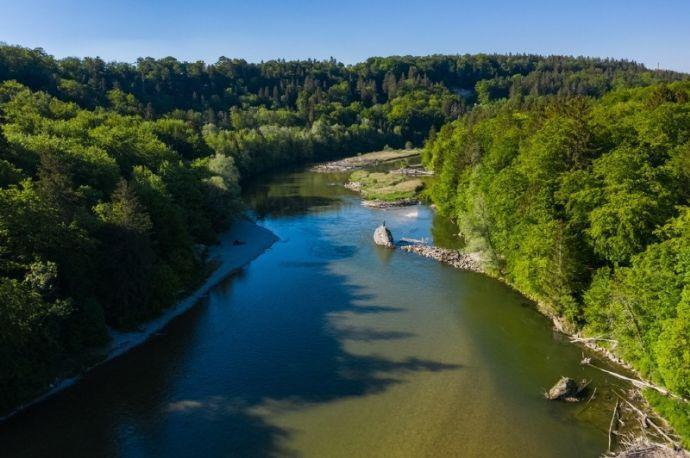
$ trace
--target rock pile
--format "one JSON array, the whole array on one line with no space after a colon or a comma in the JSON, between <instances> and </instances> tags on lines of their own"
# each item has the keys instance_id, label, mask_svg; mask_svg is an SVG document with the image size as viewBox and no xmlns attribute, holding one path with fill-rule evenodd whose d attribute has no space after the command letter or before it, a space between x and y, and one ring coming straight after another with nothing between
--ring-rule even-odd
<instances>
[{"instance_id":1,"label":"rock pile","mask_svg":"<svg viewBox=\"0 0 690 458\"><path fill-rule=\"evenodd\" d=\"M479 253L464 253L460 251L421 244L412 244L401 246L401 250L413 253L445 263L459 269L467 270L477 272L483 272L481 261L481 257Z\"/></svg>"}]
</instances>

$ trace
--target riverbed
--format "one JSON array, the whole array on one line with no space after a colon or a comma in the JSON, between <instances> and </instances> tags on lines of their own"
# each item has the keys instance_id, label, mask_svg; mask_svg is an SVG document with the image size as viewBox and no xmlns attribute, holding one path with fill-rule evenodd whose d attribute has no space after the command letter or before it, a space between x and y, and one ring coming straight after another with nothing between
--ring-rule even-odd
<instances>
[{"instance_id":1,"label":"riverbed","mask_svg":"<svg viewBox=\"0 0 690 458\"><path fill-rule=\"evenodd\" d=\"M143 345L97 369L71 387L0 425L1 456L316 456L398 456L402 457L479 456L598 456L606 450L609 418L614 402L612 388L622 383L579 363L583 351L556 333L528 300L498 281L470 272L463 272L416 255L373 246L372 230L384 220L395 236L429 240L440 246L459 247L453 224L422 205L382 210L363 207L358 195L342 187L348 175L297 170L264 177L246 191L246 200L257 222L280 239L259 258L209 291L195 307L173 320L165 330ZM544 401L543 392L562 375L589 380L599 393L591 402L575 404Z\"/></svg>"}]
</instances>

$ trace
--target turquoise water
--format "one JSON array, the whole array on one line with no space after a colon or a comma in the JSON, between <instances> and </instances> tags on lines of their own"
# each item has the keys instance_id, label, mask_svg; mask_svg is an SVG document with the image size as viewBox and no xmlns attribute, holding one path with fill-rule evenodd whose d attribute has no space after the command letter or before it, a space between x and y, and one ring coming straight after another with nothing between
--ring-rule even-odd
<instances>
[{"instance_id":1,"label":"turquoise water","mask_svg":"<svg viewBox=\"0 0 690 458\"><path fill-rule=\"evenodd\" d=\"M579 365L582 351L553 333L549 324L524 297L495 280L455 269L415 255L374 246L370 238L376 225L385 220L395 237L426 238L442 245L460 245L453 225L423 206L382 211L360 207L358 196L341 187L347 175L295 171L267 177L247 191L247 200L259 222L281 238L270 250L212 291L198 306L172 323L165 332L141 347L93 371L78 384L0 426L1 456L242 456L545 456L597 456L605 452L614 381ZM546 402L541 393L562 375L591 379L600 394L587 405Z\"/></svg>"}]
</instances>

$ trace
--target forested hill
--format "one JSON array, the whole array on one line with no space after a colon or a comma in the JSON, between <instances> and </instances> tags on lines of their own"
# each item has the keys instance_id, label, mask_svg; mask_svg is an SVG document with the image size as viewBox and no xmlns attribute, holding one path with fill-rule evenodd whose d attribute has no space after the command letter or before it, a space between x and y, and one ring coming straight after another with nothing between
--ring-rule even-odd
<instances>
[{"instance_id":1,"label":"forested hill","mask_svg":"<svg viewBox=\"0 0 690 458\"><path fill-rule=\"evenodd\" d=\"M424 150L424 161L440 175L430 193L440 209L458 220L471 249L481 251L493 272L552 309L572 329L599 340L647 377L683 397L690 398L690 82L679 82L668 85L616 90L599 99L576 98L560 102L545 99L528 107L504 101L478 107L469 115L445 126ZM650 393L650 398L690 443L690 405Z\"/></svg>"},{"instance_id":2,"label":"forested hill","mask_svg":"<svg viewBox=\"0 0 690 458\"><path fill-rule=\"evenodd\" d=\"M107 63L97 58L56 59L39 50L0 45L0 412L39 392L57 374L82 361L72 356L107 339L106 327L129 328L170 306L203 275L202 244L211 244L239 211L239 180L283 164L397 146L420 145L448 122L488 116L494 106L541 107L545 98L563 100L576 96L600 97L615 88L652 85L684 78L680 73L650 71L632 62L580 58L494 55L373 58L351 67L334 61L274 61L258 64L222 58L216 64L186 63L171 59L141 59L135 64ZM634 252L611 245L626 261L649 243L663 240L651 220ZM446 154L436 154L432 162L442 168L461 167ZM663 200L664 219L679 215L669 200ZM533 116L524 121L534 127L543 116ZM451 125L439 138L453 137ZM572 289L575 302L585 289ZM442 199L455 200L453 188ZM681 144L684 137L678 136L669 141ZM432 148L444 149L440 139ZM578 280L585 285L591 276Z\"/></svg>"},{"instance_id":3,"label":"forested hill","mask_svg":"<svg viewBox=\"0 0 690 458\"><path fill-rule=\"evenodd\" d=\"M555 94L565 96L581 95L600 96L614 87L643 85L658 81L671 81L683 76L673 72L648 70L642 65L632 62L578 57L523 55L473 55L370 58L365 62L350 66L334 61L273 61L254 63L222 57L214 64L199 62L181 62L171 57L162 59L142 58L134 64L103 61L98 58L78 58L55 59L41 50L10 46L0 46L0 81L15 80L34 90L45 91L63 100L77 103L84 108L105 107L126 114L139 114L147 118L170 115L204 123L211 122L222 128L240 128L262 124L305 125L320 119L330 123L352 125L359 117L369 119L376 128L393 131L397 126L404 137L412 137L419 142L423 140L429 127L465 111L475 103L510 97L535 97ZM279 111L267 119L246 118L241 115L233 117L229 111L260 107L270 110L286 110L296 112L299 116L289 116ZM430 97L437 99L429 103L423 103ZM416 115L416 119L404 119L412 114ZM181 113L190 110L197 114Z\"/></svg>"}]
</instances>

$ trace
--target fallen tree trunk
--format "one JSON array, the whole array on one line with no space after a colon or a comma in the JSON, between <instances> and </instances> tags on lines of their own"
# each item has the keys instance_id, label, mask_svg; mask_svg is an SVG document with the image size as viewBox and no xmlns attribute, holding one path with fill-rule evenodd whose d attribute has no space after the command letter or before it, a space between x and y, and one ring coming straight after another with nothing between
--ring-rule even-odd
<instances>
[{"instance_id":1,"label":"fallen tree trunk","mask_svg":"<svg viewBox=\"0 0 690 458\"><path fill-rule=\"evenodd\" d=\"M652 426L657 433L666 439L669 443L675 447L679 447L678 442L674 440L658 426L651 420L647 414L635 406L617 392L615 390L614 392L619 399L624 401L627 405L640 415L643 427Z\"/></svg>"},{"instance_id":2,"label":"fallen tree trunk","mask_svg":"<svg viewBox=\"0 0 690 458\"><path fill-rule=\"evenodd\" d=\"M633 378L608 370L597 366L591 363L590 358L584 358L581 363L582 364L596 369L615 377L629 382L638 388L648 388L656 391L665 396L680 400L686 402L690 402L686 399L676 394L672 393L665 388L646 381Z\"/></svg>"},{"instance_id":3,"label":"fallen tree trunk","mask_svg":"<svg viewBox=\"0 0 690 458\"><path fill-rule=\"evenodd\" d=\"M611 452L613 442L613 438L615 425L617 423L619 415L619 410L620 402L617 400L615 405L610 424L608 434L608 447L607 452Z\"/></svg>"}]
</instances>

